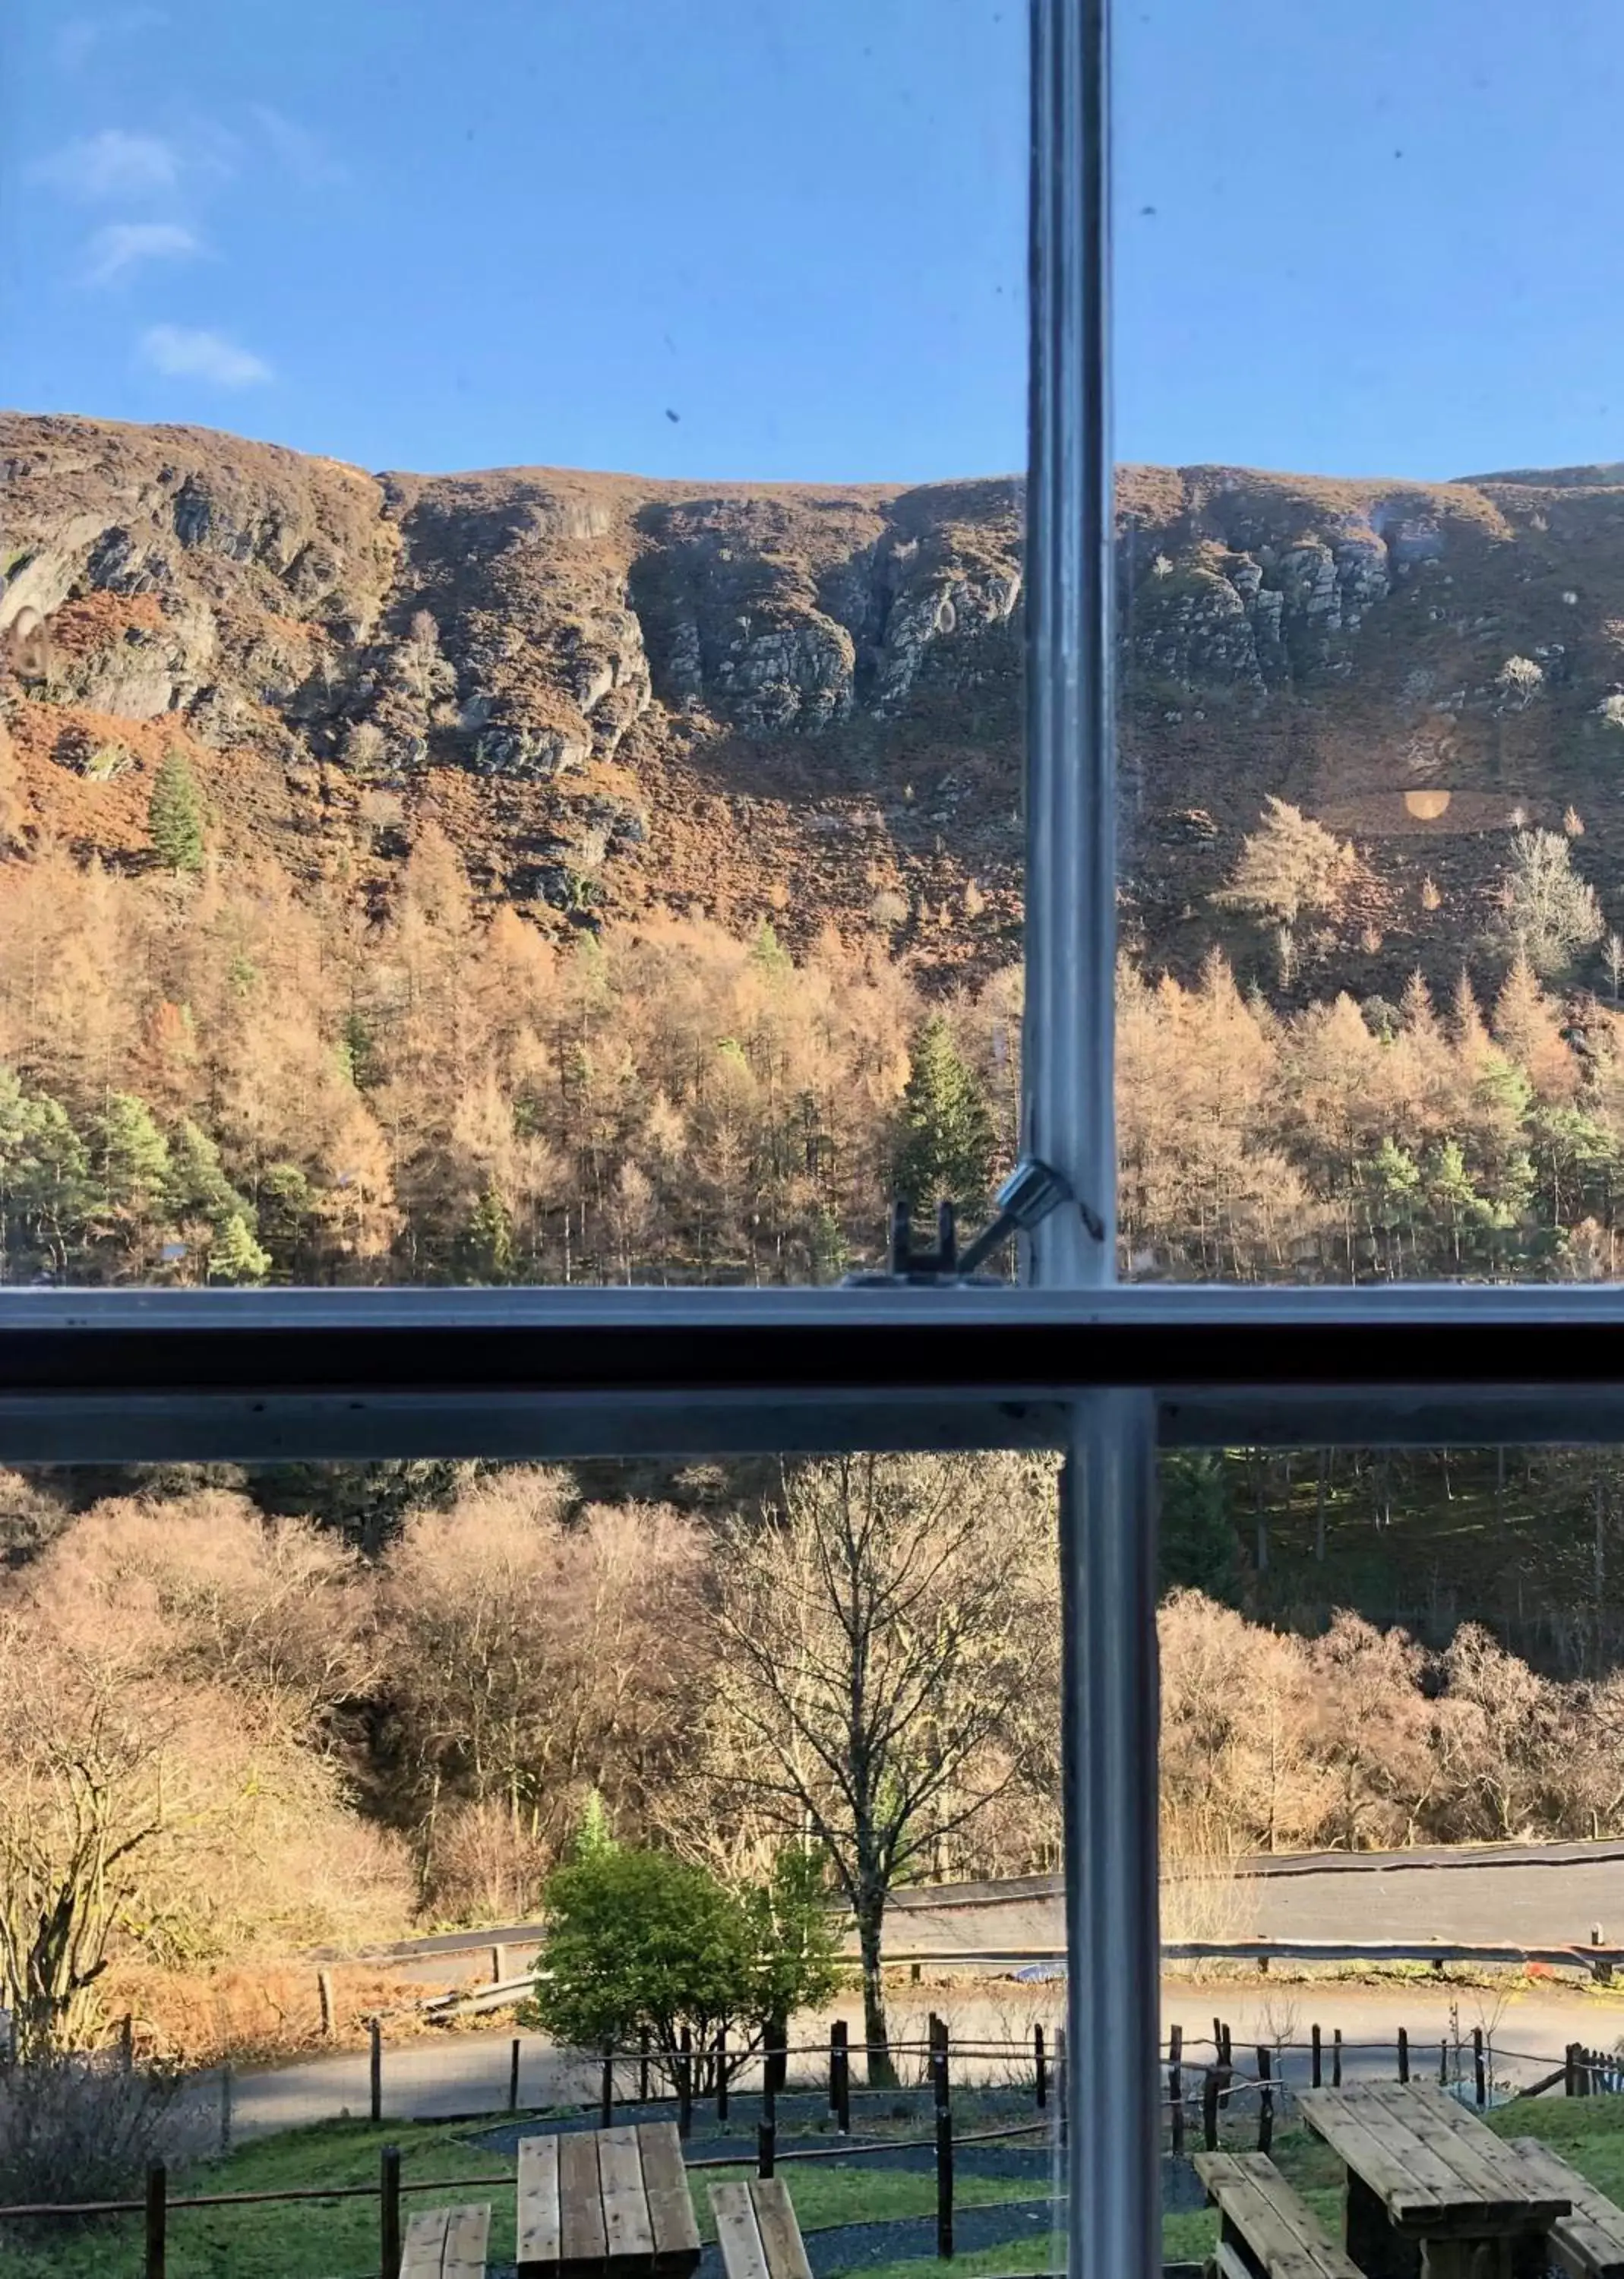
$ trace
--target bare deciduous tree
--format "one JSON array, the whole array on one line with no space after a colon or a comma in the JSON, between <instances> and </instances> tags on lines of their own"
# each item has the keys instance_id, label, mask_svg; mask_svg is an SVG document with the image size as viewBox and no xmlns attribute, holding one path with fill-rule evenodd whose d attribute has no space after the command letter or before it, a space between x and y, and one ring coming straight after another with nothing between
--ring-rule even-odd
<instances>
[{"instance_id":1,"label":"bare deciduous tree","mask_svg":"<svg viewBox=\"0 0 1624 2279\"><path fill-rule=\"evenodd\" d=\"M882 1933L888 1898L900 1877L928 1862L1020 1777L1022 1759L1014 1734L1053 1648L1053 1475L1046 1464L1007 1455L949 1460L869 1455L808 1465L785 1474L780 1504L758 1525L737 1524L723 1562L716 1620L718 1783L786 1836L813 1836L826 1850L858 1930L870 2080L892 2079L881 1965Z\"/></svg>"}]
</instances>

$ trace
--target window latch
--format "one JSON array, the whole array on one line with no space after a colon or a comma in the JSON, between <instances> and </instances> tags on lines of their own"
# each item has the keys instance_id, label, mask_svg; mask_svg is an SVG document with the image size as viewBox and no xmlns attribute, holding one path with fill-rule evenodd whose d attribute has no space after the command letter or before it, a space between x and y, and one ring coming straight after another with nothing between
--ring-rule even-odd
<instances>
[{"instance_id":1,"label":"window latch","mask_svg":"<svg viewBox=\"0 0 1624 2279\"><path fill-rule=\"evenodd\" d=\"M961 1252L958 1247L955 1204L944 1201L938 1208L936 1247L915 1248L908 1201L897 1199L891 1212L891 1260L889 1271L847 1276L850 1286L960 1283L975 1278L982 1263L1015 1233L1030 1231L1073 1195L1068 1181L1046 1163L1030 1157L1020 1163L996 1193L994 1219Z\"/></svg>"}]
</instances>

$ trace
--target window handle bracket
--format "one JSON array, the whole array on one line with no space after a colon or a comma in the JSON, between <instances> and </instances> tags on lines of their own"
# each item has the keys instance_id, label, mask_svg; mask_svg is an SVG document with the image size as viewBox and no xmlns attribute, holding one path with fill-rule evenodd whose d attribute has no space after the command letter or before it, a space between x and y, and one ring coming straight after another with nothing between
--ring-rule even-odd
<instances>
[{"instance_id":1,"label":"window handle bracket","mask_svg":"<svg viewBox=\"0 0 1624 2279\"><path fill-rule=\"evenodd\" d=\"M857 1274L846 1278L850 1286L953 1285L978 1278L977 1269L1007 1240L1018 1233L1030 1232L1062 1204L1073 1199L1070 1186L1058 1171L1037 1158L1023 1158L996 1193L993 1220L961 1251L958 1247L956 1204L942 1201L937 1213L937 1241L934 1248L915 1248L908 1202L900 1197L891 1207L890 1268L885 1272Z\"/></svg>"}]
</instances>

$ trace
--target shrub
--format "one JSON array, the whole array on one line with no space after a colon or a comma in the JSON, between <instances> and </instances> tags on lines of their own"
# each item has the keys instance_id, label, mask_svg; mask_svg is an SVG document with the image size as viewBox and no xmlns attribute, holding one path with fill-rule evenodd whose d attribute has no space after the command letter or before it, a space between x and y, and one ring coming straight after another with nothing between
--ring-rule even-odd
<instances>
[{"instance_id":1,"label":"shrub","mask_svg":"<svg viewBox=\"0 0 1624 2279\"><path fill-rule=\"evenodd\" d=\"M534 2014L541 2027L563 2045L589 2049L631 2043L645 2028L670 2069L686 2028L700 2060L699 2086L715 2075L704 2056L725 2029L737 2060L762 2038L765 2028L832 1991L836 1976L812 1871L781 1873L768 1890L737 1895L701 1867L665 1853L620 1848L602 1840L579 1847L576 1858L548 1884L548 1935L539 1957Z\"/></svg>"},{"instance_id":2,"label":"shrub","mask_svg":"<svg viewBox=\"0 0 1624 2279\"><path fill-rule=\"evenodd\" d=\"M110 2058L50 2053L0 2071L0 2204L84 2201L126 2196L151 2160L177 2161L204 2150L208 2135L200 2111L185 2098L182 2076L162 2069L128 2069Z\"/></svg>"}]
</instances>

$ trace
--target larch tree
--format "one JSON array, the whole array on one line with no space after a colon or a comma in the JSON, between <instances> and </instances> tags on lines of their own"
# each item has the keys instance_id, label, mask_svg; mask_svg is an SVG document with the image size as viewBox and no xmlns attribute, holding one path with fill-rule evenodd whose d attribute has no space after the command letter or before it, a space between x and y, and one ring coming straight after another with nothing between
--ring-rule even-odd
<instances>
[{"instance_id":1,"label":"larch tree","mask_svg":"<svg viewBox=\"0 0 1624 2279\"><path fill-rule=\"evenodd\" d=\"M1245 838L1229 884L1212 898L1221 906L1245 912L1279 927L1293 928L1302 915L1335 914L1361 875L1363 867L1352 845L1343 841L1293 804L1269 794L1257 831Z\"/></svg>"},{"instance_id":2,"label":"larch tree","mask_svg":"<svg viewBox=\"0 0 1624 2279\"><path fill-rule=\"evenodd\" d=\"M1569 971L1579 954L1602 940L1606 926L1593 887L1574 870L1571 842L1560 833L1537 829L1518 831L1513 838L1510 866L1501 884L1500 909L1490 932L1492 942L1512 959L1522 957L1540 977L1559 977Z\"/></svg>"}]
</instances>

